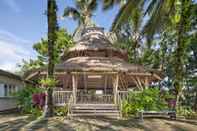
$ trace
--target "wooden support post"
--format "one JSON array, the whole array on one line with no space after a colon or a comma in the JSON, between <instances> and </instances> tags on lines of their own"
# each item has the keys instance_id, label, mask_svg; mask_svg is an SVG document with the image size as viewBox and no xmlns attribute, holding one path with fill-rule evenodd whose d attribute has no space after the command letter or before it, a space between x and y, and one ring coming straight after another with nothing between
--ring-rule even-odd
<instances>
[{"instance_id":1,"label":"wooden support post","mask_svg":"<svg viewBox=\"0 0 197 131\"><path fill-rule=\"evenodd\" d=\"M76 77L73 73L72 77L72 81L73 93L73 101L75 105L76 103Z\"/></svg>"},{"instance_id":2,"label":"wooden support post","mask_svg":"<svg viewBox=\"0 0 197 131\"><path fill-rule=\"evenodd\" d=\"M145 89L147 89L149 85L149 82L148 77L145 77Z\"/></svg>"},{"instance_id":3,"label":"wooden support post","mask_svg":"<svg viewBox=\"0 0 197 131\"><path fill-rule=\"evenodd\" d=\"M104 86L104 94L106 94L107 82L107 77L109 76L105 75Z\"/></svg>"},{"instance_id":4,"label":"wooden support post","mask_svg":"<svg viewBox=\"0 0 197 131\"><path fill-rule=\"evenodd\" d=\"M84 73L83 78L84 76L84 81L85 93L87 93L87 76L85 72Z\"/></svg>"},{"instance_id":5,"label":"wooden support post","mask_svg":"<svg viewBox=\"0 0 197 131\"><path fill-rule=\"evenodd\" d=\"M119 76L118 73L115 77L114 84L114 103L117 104L117 99L118 93L117 95L118 91L119 80Z\"/></svg>"}]
</instances>

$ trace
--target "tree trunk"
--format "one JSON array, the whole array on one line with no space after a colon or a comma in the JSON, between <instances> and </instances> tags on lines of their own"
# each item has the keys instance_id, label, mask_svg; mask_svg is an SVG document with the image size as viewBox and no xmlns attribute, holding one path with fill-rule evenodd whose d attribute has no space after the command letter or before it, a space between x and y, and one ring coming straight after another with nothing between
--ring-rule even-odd
<instances>
[{"instance_id":1,"label":"tree trunk","mask_svg":"<svg viewBox=\"0 0 197 131\"><path fill-rule=\"evenodd\" d=\"M54 68L55 62L54 64L55 59L54 52L54 47L56 40L56 32L58 27L57 26L57 18L56 14L57 8L56 1L54 0L48 0L47 12L48 20L48 77L52 79L54 78ZM47 98L46 102L47 105L45 111L45 117L52 117L53 115L53 90L52 88L48 88L47 93Z\"/></svg>"},{"instance_id":2,"label":"tree trunk","mask_svg":"<svg viewBox=\"0 0 197 131\"><path fill-rule=\"evenodd\" d=\"M194 110L197 111L197 89L195 89L195 97L194 106Z\"/></svg>"},{"instance_id":3,"label":"tree trunk","mask_svg":"<svg viewBox=\"0 0 197 131\"><path fill-rule=\"evenodd\" d=\"M187 26L186 17L185 12L187 9L186 5L186 1L184 0L181 1L181 5L180 20L178 24L177 22L177 48L175 52L175 67L174 65L175 71L175 82L176 96L176 105L179 106L179 100L183 87L184 76L185 72L184 67L184 59L186 47L185 46L184 34L186 33L186 24Z\"/></svg>"}]
</instances>

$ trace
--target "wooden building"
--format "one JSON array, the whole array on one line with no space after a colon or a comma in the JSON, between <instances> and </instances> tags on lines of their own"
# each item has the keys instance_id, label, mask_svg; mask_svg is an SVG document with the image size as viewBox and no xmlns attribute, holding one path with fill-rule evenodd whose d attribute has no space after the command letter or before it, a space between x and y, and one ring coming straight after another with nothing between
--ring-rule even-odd
<instances>
[{"instance_id":1,"label":"wooden building","mask_svg":"<svg viewBox=\"0 0 197 131\"><path fill-rule=\"evenodd\" d=\"M21 77L12 73L2 70L0 70L0 112L3 111L11 110L17 108L17 103L15 97L13 97L13 93L15 93L20 90L24 87L24 82Z\"/></svg>"},{"instance_id":2,"label":"wooden building","mask_svg":"<svg viewBox=\"0 0 197 131\"><path fill-rule=\"evenodd\" d=\"M55 74L56 78L59 82L56 88L54 88L54 105L63 105L67 103L70 105L72 110L74 106L82 107L86 106L94 105L94 109L99 108L99 104L104 109L103 105L118 106L120 102L127 94L129 90L142 90L147 87L148 87L151 82L161 80L160 76L154 71L146 70L143 66L139 65L133 64L128 63L128 56L126 51L119 49L115 48L105 35L103 28L95 27L88 27L81 32L81 36L80 40L76 41L76 44L65 53L62 57L62 63L56 65L55 70ZM36 79L40 77L45 77L47 73L45 69L41 69L31 72L25 79L32 80Z\"/></svg>"}]
</instances>

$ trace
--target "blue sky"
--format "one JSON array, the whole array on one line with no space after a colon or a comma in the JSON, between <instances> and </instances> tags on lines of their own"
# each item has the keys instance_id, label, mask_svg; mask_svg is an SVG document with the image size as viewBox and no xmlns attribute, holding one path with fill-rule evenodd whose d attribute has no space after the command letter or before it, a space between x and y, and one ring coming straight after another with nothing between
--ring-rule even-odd
<instances>
[{"instance_id":1,"label":"blue sky","mask_svg":"<svg viewBox=\"0 0 197 131\"><path fill-rule=\"evenodd\" d=\"M32 48L33 44L41 39L41 37L45 37L47 32L47 19L44 13L46 9L47 0L0 0L0 19L1 17L0 24L0 69L8 70L13 72L16 71L16 64L21 62L22 59L28 59L36 57L36 53ZM108 30L114 18L118 11L118 7L114 7L109 11L102 12L101 4L99 6L93 17L94 22L99 26L101 26ZM71 33L73 32L77 25L78 24L71 19L67 18L63 20L59 20L59 25L64 28L65 28ZM59 10L58 12L58 16L61 16L65 7L68 6L74 6L74 0L57 0Z\"/></svg>"}]
</instances>

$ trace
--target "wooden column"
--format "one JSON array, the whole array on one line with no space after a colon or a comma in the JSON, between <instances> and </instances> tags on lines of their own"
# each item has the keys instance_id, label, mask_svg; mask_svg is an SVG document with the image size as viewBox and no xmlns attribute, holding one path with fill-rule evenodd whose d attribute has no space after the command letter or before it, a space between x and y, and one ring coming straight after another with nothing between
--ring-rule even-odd
<instances>
[{"instance_id":1,"label":"wooden column","mask_svg":"<svg viewBox=\"0 0 197 131\"><path fill-rule=\"evenodd\" d=\"M87 93L87 75L84 71L83 75L84 79L84 83L85 93Z\"/></svg>"},{"instance_id":2,"label":"wooden column","mask_svg":"<svg viewBox=\"0 0 197 131\"><path fill-rule=\"evenodd\" d=\"M117 100L118 94L117 95L118 91L119 79L119 75L117 73L115 76L114 82L113 80L114 85L113 83L114 87L113 86L114 90L114 103L117 104Z\"/></svg>"},{"instance_id":3,"label":"wooden column","mask_svg":"<svg viewBox=\"0 0 197 131\"><path fill-rule=\"evenodd\" d=\"M76 77L73 73L72 77L72 81L73 93L73 101L75 105L76 103L76 96L77 92L76 91L77 86L76 83L77 85L76 81Z\"/></svg>"},{"instance_id":4,"label":"wooden column","mask_svg":"<svg viewBox=\"0 0 197 131\"><path fill-rule=\"evenodd\" d=\"M109 76L105 75L104 86L104 94L106 94L107 82L107 77Z\"/></svg>"},{"instance_id":5,"label":"wooden column","mask_svg":"<svg viewBox=\"0 0 197 131\"><path fill-rule=\"evenodd\" d=\"M149 82L148 77L145 77L145 89L147 89L149 85Z\"/></svg>"}]
</instances>

